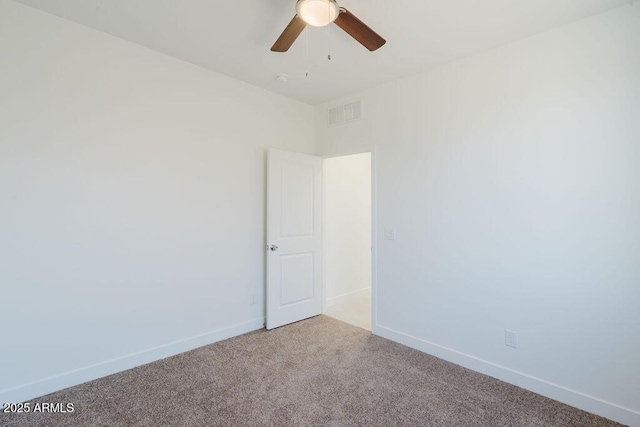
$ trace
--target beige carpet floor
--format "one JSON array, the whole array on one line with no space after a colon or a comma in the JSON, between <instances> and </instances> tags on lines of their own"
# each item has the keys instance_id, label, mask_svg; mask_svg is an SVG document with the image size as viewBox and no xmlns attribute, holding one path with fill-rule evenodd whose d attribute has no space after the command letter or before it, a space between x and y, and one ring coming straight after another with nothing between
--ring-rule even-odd
<instances>
[{"instance_id":1,"label":"beige carpet floor","mask_svg":"<svg viewBox=\"0 0 640 427\"><path fill-rule=\"evenodd\" d=\"M31 402L75 403L74 414L0 414L0 426L245 426L252 425L291 426L609 426L615 423L370 334L364 330L325 316L321 316L271 331L258 331L207 346L173 357L54 393Z\"/></svg>"}]
</instances>

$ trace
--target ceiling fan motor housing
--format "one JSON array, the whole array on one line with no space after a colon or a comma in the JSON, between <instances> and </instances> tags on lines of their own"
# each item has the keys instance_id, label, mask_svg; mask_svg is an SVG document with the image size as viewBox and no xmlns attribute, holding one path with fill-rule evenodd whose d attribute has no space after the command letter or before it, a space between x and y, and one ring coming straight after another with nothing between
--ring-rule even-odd
<instances>
[{"instance_id":1,"label":"ceiling fan motor housing","mask_svg":"<svg viewBox=\"0 0 640 427\"><path fill-rule=\"evenodd\" d=\"M334 22L340 13L340 9L336 1L337 0L298 0L296 4L296 14L309 25L316 27L322 27Z\"/></svg>"}]
</instances>

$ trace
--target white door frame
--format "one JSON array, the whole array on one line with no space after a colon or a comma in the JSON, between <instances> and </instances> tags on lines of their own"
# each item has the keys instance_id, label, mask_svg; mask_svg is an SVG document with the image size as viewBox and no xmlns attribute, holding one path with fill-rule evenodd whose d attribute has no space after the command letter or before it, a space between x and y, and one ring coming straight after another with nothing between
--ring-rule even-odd
<instances>
[{"instance_id":1,"label":"white door frame","mask_svg":"<svg viewBox=\"0 0 640 427\"><path fill-rule=\"evenodd\" d=\"M369 151L361 151L345 153L322 157L325 159L367 153L371 153L371 254L371 273L372 323L372 333L377 335L378 330L377 315L377 259L378 253L377 228L377 164L376 145ZM323 290L322 309L323 314L326 310L326 276L326 258L325 254L326 248L326 239L327 233L323 231L322 250L323 254L322 259L322 286ZM323 230L326 230L326 186L323 184ZM324 164L323 162L323 181L325 175Z\"/></svg>"},{"instance_id":2,"label":"white door frame","mask_svg":"<svg viewBox=\"0 0 640 427\"><path fill-rule=\"evenodd\" d=\"M372 285L372 333L378 335L378 307L377 303L378 299L377 290L377 271L378 245L377 198L377 148L375 144L371 151L371 193L372 237L372 261L371 265L372 273L371 277Z\"/></svg>"}]
</instances>

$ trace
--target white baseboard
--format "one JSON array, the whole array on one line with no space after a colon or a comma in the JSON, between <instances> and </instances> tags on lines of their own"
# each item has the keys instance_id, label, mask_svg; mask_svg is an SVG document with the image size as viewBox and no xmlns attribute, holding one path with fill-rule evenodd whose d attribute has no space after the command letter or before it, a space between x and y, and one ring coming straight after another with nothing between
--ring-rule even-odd
<instances>
[{"instance_id":1,"label":"white baseboard","mask_svg":"<svg viewBox=\"0 0 640 427\"><path fill-rule=\"evenodd\" d=\"M640 427L640 412L629 409L541 379L516 371L470 355L379 325L373 325L373 334L380 336L456 364L528 390L572 406L630 426Z\"/></svg>"},{"instance_id":2,"label":"white baseboard","mask_svg":"<svg viewBox=\"0 0 640 427\"><path fill-rule=\"evenodd\" d=\"M251 321L176 341L159 346L87 366L8 389L0 390L0 403L14 403L23 402L57 391L139 366L169 357L229 338L263 328L265 319L259 318Z\"/></svg>"},{"instance_id":3,"label":"white baseboard","mask_svg":"<svg viewBox=\"0 0 640 427\"><path fill-rule=\"evenodd\" d=\"M367 292L371 293L371 287L366 288L358 289L358 290L350 292L331 298L327 298L325 305L325 309L326 308L346 302L350 299L357 296L360 293Z\"/></svg>"}]
</instances>

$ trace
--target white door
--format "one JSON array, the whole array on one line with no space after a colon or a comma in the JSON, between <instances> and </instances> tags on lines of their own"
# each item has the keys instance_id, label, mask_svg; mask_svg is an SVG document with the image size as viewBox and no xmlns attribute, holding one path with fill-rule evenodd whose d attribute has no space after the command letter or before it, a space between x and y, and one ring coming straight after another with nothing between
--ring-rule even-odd
<instances>
[{"instance_id":1,"label":"white door","mask_svg":"<svg viewBox=\"0 0 640 427\"><path fill-rule=\"evenodd\" d=\"M267 329L271 329L287 324L321 314L322 306L322 158L274 149L268 151L267 210Z\"/></svg>"}]
</instances>

